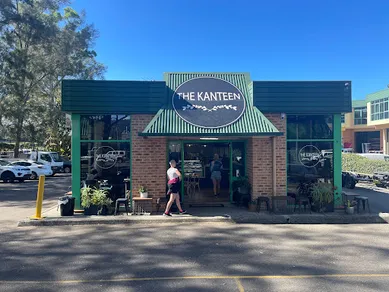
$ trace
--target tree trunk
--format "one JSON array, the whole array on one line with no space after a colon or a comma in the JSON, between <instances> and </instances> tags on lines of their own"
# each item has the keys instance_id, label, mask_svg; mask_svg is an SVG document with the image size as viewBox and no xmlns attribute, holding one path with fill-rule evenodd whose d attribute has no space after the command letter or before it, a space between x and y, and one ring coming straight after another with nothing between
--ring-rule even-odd
<instances>
[{"instance_id":1,"label":"tree trunk","mask_svg":"<svg viewBox=\"0 0 389 292\"><path fill-rule=\"evenodd\" d=\"M19 156L19 151L21 139L23 126L23 118L19 118L17 123L16 132L16 138L14 152L14 158L18 158Z\"/></svg>"}]
</instances>

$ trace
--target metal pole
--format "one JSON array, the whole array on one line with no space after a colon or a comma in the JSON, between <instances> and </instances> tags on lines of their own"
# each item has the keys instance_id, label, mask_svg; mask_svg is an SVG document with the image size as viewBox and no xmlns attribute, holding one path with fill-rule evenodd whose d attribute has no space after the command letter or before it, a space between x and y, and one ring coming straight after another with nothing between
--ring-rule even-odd
<instances>
[{"instance_id":1,"label":"metal pole","mask_svg":"<svg viewBox=\"0 0 389 292\"><path fill-rule=\"evenodd\" d=\"M46 176L41 175L40 177L39 175L39 180L38 187L36 205L36 211L35 216L31 217L31 219L35 219L38 220L42 219L42 207L44 191L45 177Z\"/></svg>"}]
</instances>

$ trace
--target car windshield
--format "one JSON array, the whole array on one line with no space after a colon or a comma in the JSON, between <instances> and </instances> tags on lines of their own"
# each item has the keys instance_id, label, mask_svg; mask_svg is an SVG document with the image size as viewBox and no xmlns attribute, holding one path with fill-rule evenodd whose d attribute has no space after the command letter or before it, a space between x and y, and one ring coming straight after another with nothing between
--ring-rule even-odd
<instances>
[{"instance_id":1,"label":"car windshield","mask_svg":"<svg viewBox=\"0 0 389 292\"><path fill-rule=\"evenodd\" d=\"M0 160L0 166L5 166L9 164L9 162L4 160Z\"/></svg>"},{"instance_id":2,"label":"car windshield","mask_svg":"<svg viewBox=\"0 0 389 292\"><path fill-rule=\"evenodd\" d=\"M52 152L50 153L54 162L62 162L62 161L58 153L54 152Z\"/></svg>"}]
</instances>

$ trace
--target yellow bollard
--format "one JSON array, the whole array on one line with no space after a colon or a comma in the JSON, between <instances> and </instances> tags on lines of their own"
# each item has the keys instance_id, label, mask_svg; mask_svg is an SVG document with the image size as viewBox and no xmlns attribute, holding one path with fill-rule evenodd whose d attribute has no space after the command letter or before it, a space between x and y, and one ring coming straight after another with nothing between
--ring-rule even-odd
<instances>
[{"instance_id":1,"label":"yellow bollard","mask_svg":"<svg viewBox=\"0 0 389 292\"><path fill-rule=\"evenodd\" d=\"M41 217L42 211L42 207L44 191L45 177L46 176L41 175L39 178L38 189L37 194L36 207L36 211L35 216L31 217L31 219L35 219L38 220L42 219L42 215Z\"/></svg>"}]
</instances>

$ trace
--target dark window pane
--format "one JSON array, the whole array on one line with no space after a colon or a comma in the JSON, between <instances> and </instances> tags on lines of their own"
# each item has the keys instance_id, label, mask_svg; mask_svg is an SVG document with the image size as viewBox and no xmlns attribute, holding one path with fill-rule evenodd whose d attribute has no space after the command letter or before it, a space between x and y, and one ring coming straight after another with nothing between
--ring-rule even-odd
<instances>
[{"instance_id":1,"label":"dark window pane","mask_svg":"<svg viewBox=\"0 0 389 292\"><path fill-rule=\"evenodd\" d=\"M81 142L81 181L85 181L87 185L98 187L105 181L106 181L107 188L110 188L109 193L110 198L114 200L119 197L124 197L124 179L130 177L130 142Z\"/></svg>"},{"instance_id":2,"label":"dark window pane","mask_svg":"<svg viewBox=\"0 0 389 292\"><path fill-rule=\"evenodd\" d=\"M300 116L288 116L287 122L288 126L287 139L333 139L333 123L332 116L318 115L302 115Z\"/></svg>"},{"instance_id":3,"label":"dark window pane","mask_svg":"<svg viewBox=\"0 0 389 292\"><path fill-rule=\"evenodd\" d=\"M384 117L383 113L380 113L380 119L383 119L383 115Z\"/></svg>"},{"instance_id":4,"label":"dark window pane","mask_svg":"<svg viewBox=\"0 0 389 292\"><path fill-rule=\"evenodd\" d=\"M357 119L361 117L361 115L360 110L355 109L354 116L355 119Z\"/></svg>"},{"instance_id":5,"label":"dark window pane","mask_svg":"<svg viewBox=\"0 0 389 292\"><path fill-rule=\"evenodd\" d=\"M389 117L389 112L385 112L384 117L386 119L388 119Z\"/></svg>"},{"instance_id":6,"label":"dark window pane","mask_svg":"<svg viewBox=\"0 0 389 292\"><path fill-rule=\"evenodd\" d=\"M131 130L130 116L122 115L101 115L99 116L81 116L81 140L130 140L130 128Z\"/></svg>"},{"instance_id":7,"label":"dark window pane","mask_svg":"<svg viewBox=\"0 0 389 292\"><path fill-rule=\"evenodd\" d=\"M388 111L388 102L385 102L384 105L384 110L387 111Z\"/></svg>"},{"instance_id":8,"label":"dark window pane","mask_svg":"<svg viewBox=\"0 0 389 292\"><path fill-rule=\"evenodd\" d=\"M333 142L287 142L287 161L288 193L298 194L298 185L305 183L327 182L328 183L333 184Z\"/></svg>"}]
</instances>

